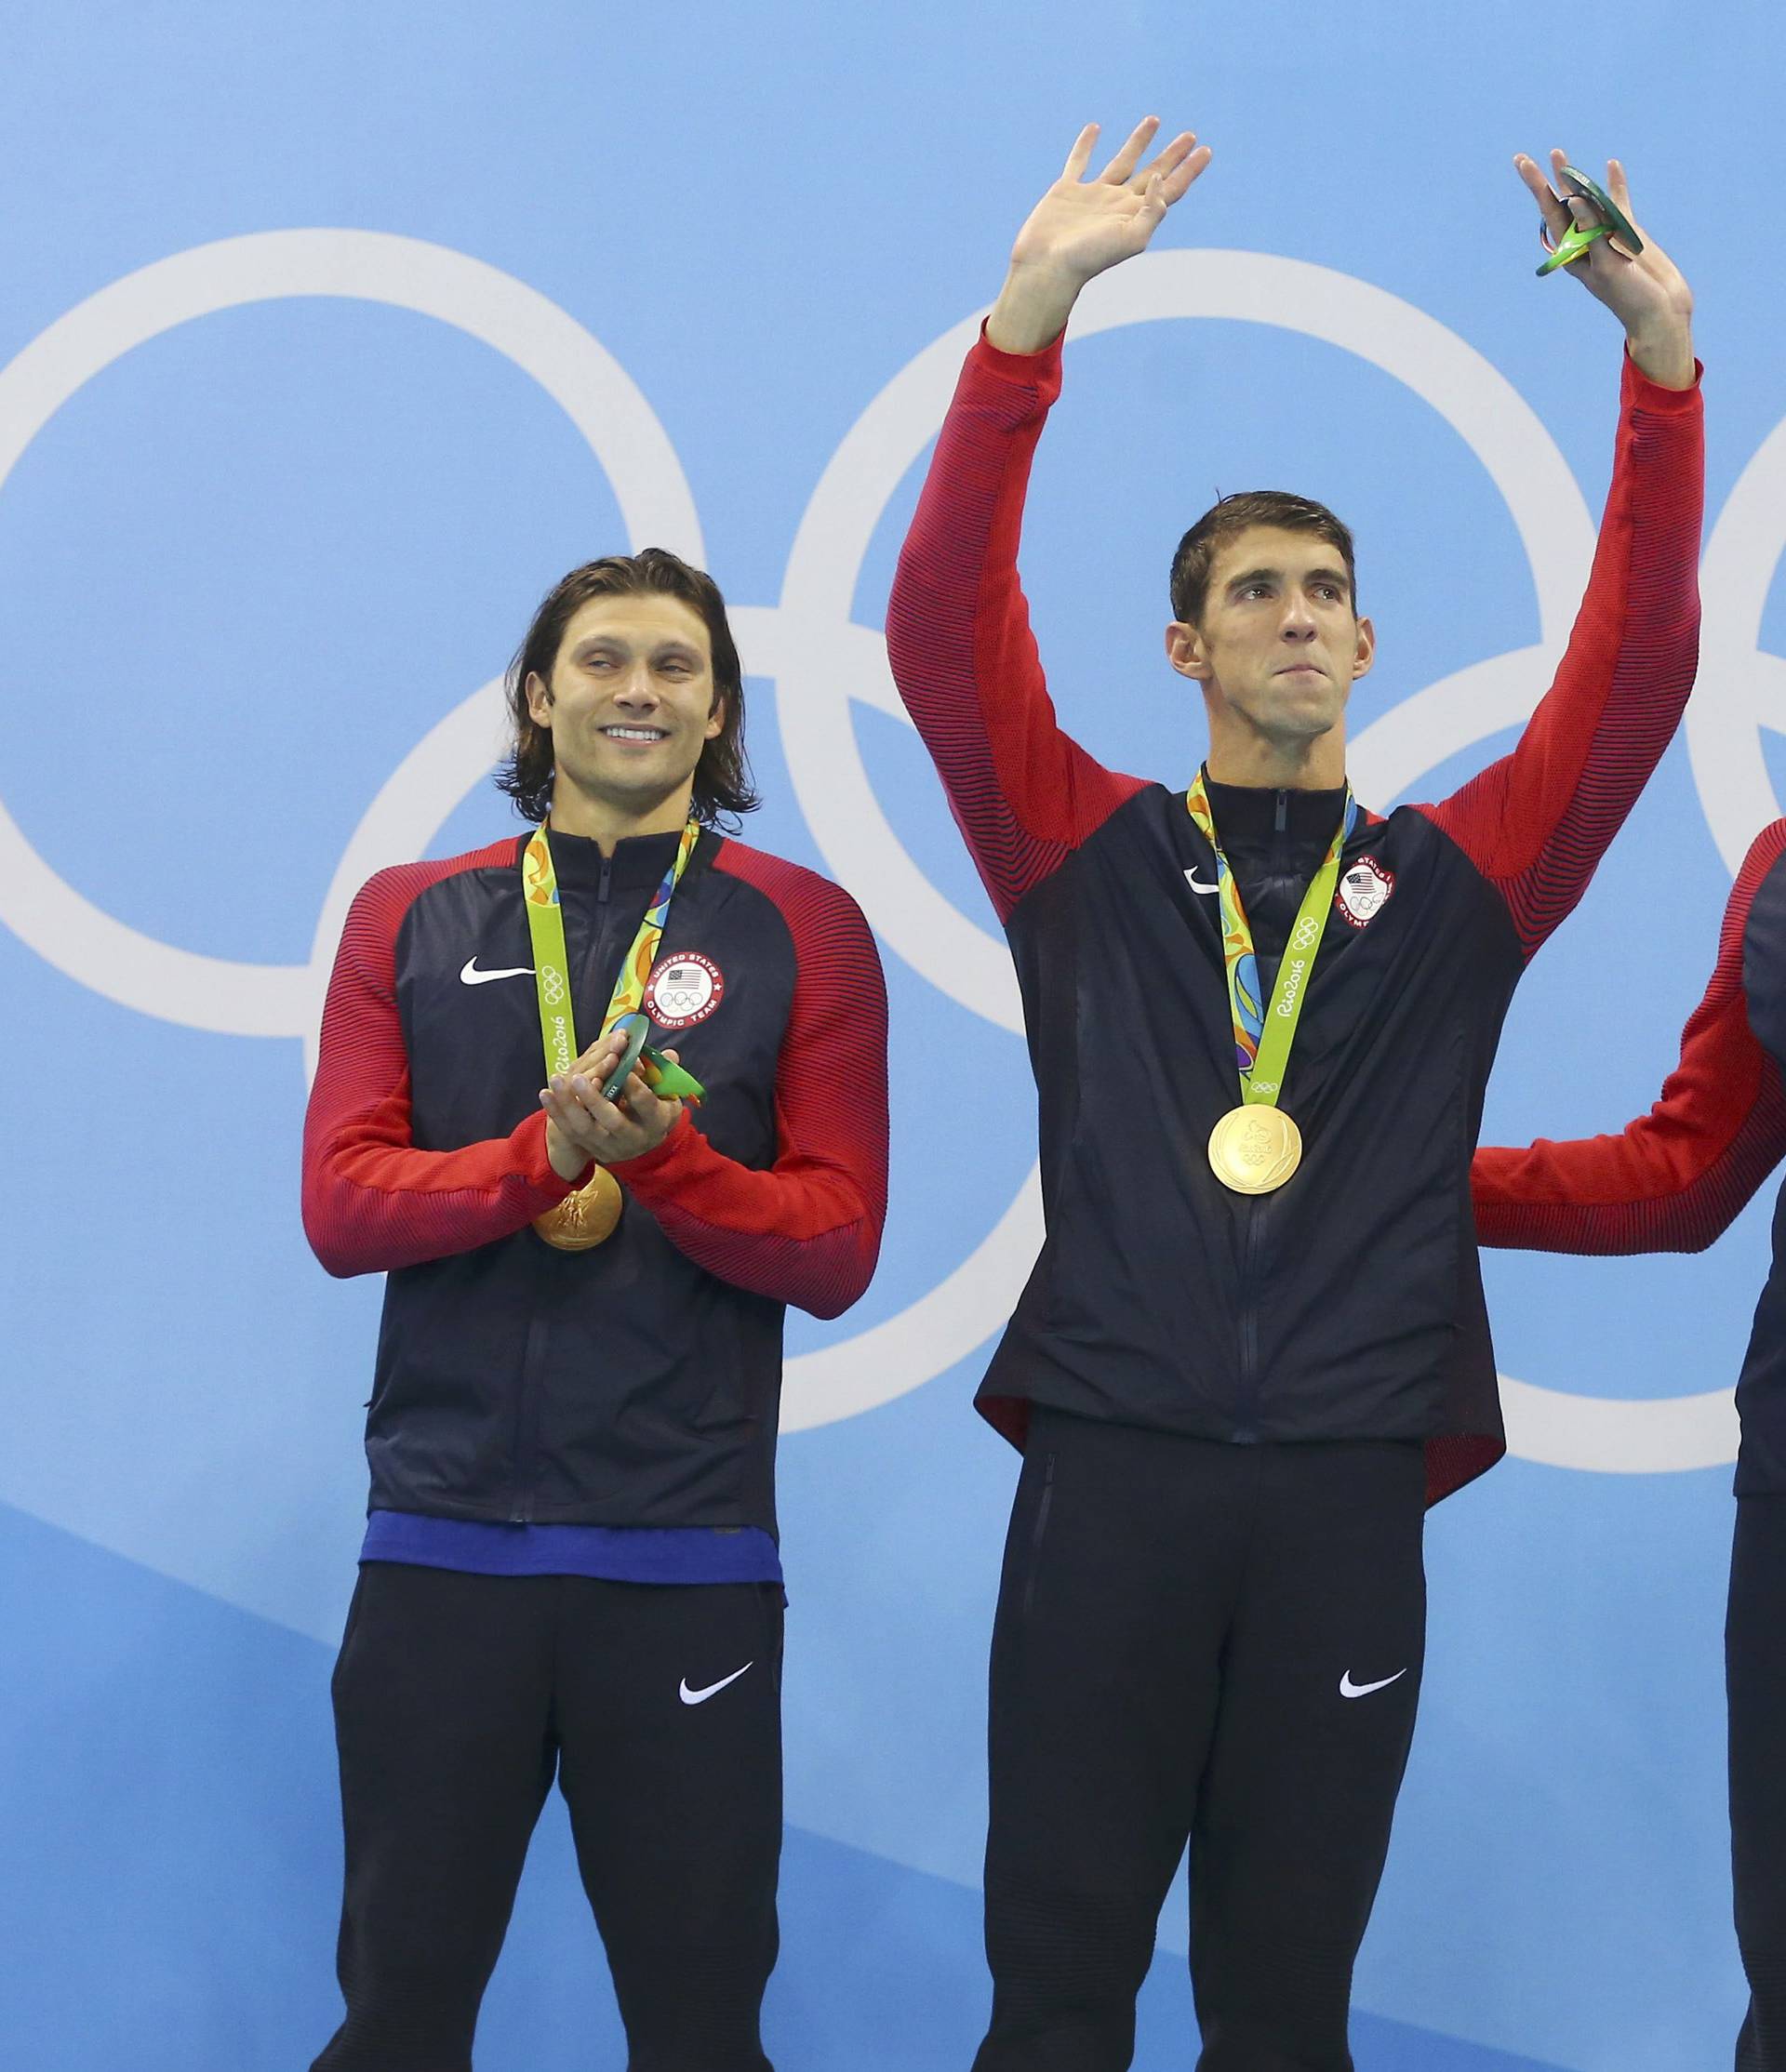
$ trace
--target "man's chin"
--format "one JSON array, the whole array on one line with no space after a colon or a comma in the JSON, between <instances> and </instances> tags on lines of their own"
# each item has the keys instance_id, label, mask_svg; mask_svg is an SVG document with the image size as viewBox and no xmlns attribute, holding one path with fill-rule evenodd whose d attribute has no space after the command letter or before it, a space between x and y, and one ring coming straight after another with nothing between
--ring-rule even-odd
<instances>
[{"instance_id":1,"label":"man's chin","mask_svg":"<svg viewBox=\"0 0 1786 2072\"><path fill-rule=\"evenodd\" d=\"M691 781L692 770L665 775L662 771L648 774L606 768L579 771L564 770L560 773L568 776L573 786L592 801L636 817L654 811L677 795Z\"/></svg>"},{"instance_id":2,"label":"man's chin","mask_svg":"<svg viewBox=\"0 0 1786 2072\"><path fill-rule=\"evenodd\" d=\"M1337 711L1330 709L1313 710L1276 710L1260 731L1284 747L1309 746L1331 734L1343 719L1343 710Z\"/></svg>"}]
</instances>

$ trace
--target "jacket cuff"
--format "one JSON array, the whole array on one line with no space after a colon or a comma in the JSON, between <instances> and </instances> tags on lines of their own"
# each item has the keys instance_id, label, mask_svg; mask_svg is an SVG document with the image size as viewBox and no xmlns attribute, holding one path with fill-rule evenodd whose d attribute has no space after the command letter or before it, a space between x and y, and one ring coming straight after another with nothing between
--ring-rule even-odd
<instances>
[{"instance_id":1,"label":"jacket cuff","mask_svg":"<svg viewBox=\"0 0 1786 2072\"><path fill-rule=\"evenodd\" d=\"M538 1110L524 1120L511 1135L509 1142L524 1181L544 1208L554 1206L587 1181L594 1162L591 1161L573 1180L566 1181L552 1164L547 1149L547 1118L543 1110Z\"/></svg>"},{"instance_id":2,"label":"jacket cuff","mask_svg":"<svg viewBox=\"0 0 1786 2072\"><path fill-rule=\"evenodd\" d=\"M644 1201L673 1199L679 1182L694 1168L706 1146L704 1137L695 1129L688 1110L685 1109L660 1145L629 1160L612 1162L608 1169Z\"/></svg>"},{"instance_id":3,"label":"jacket cuff","mask_svg":"<svg viewBox=\"0 0 1786 2072\"><path fill-rule=\"evenodd\" d=\"M987 338L984 320L979 337L968 356L967 367L1025 389L1038 392L1050 400L1059 392L1061 380L1061 361L1065 330L1034 353L1021 354L1007 352L993 345Z\"/></svg>"},{"instance_id":4,"label":"jacket cuff","mask_svg":"<svg viewBox=\"0 0 1786 2072\"><path fill-rule=\"evenodd\" d=\"M1694 382L1686 389L1677 390L1654 381L1638 367L1626 346L1624 352L1620 398L1627 406L1641 407L1647 414L1686 414L1700 408L1700 387L1704 371L1703 363L1696 358Z\"/></svg>"}]
</instances>

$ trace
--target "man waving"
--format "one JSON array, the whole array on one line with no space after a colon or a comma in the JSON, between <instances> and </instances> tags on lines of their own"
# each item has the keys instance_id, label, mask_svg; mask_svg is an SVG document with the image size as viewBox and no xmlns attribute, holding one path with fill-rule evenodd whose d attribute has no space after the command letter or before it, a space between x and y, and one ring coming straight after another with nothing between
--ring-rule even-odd
<instances>
[{"instance_id":1,"label":"man waving","mask_svg":"<svg viewBox=\"0 0 1786 2072\"><path fill-rule=\"evenodd\" d=\"M1376 1893L1414 1722L1423 1652L1422 1512L1504 1450L1470 1213L1469 1162L1503 1013L1526 961L1573 906L1677 724L1696 664L1702 438L1686 285L1655 244L1597 237L1569 269L1620 318L1628 340L1615 472L1588 593L1557 677L1515 750L1442 804L1371 814L1346 784L1345 704L1375 655L1347 528L1320 504L1275 490L1226 498L1190 527L1170 560L1167 663L1204 694L1209 751L1186 790L1109 772L1058 727L1015 564L1031 457L1060 385L1061 333L1086 283L1141 249L1210 160L1188 132L1146 160L1158 125L1150 117L1092 179L1093 126L1019 233L1004 290L964 370L900 562L886 625L894 671L1013 945L1039 1088L1046 1243L980 1392L980 1410L1024 1451L993 1650L987 1934L996 1995L977 2072L1100 2072L1126 2065L1159 1905L1190 1840L1193 1957L1205 2072L1344 2069L1352 1962ZM1598 219L1518 159L1551 237ZM1610 199L1628 215L1626 180L1615 164Z\"/></svg>"}]
</instances>

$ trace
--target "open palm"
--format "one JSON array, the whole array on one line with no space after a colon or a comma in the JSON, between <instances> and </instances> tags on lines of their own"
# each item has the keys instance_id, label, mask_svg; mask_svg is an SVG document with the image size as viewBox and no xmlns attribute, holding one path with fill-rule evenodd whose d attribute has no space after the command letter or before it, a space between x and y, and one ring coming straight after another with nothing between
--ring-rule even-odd
<instances>
[{"instance_id":1,"label":"open palm","mask_svg":"<svg viewBox=\"0 0 1786 2072\"><path fill-rule=\"evenodd\" d=\"M1078 135L1060 179L1046 191L1020 230L1011 253L1012 268L1046 270L1082 285L1104 270L1143 250L1166 213L1210 162L1210 150L1198 146L1193 132L1181 133L1143 166L1142 155L1159 129L1158 117L1147 117L1135 129L1101 173L1089 180L1085 178L1100 132L1100 125L1089 124Z\"/></svg>"}]
</instances>

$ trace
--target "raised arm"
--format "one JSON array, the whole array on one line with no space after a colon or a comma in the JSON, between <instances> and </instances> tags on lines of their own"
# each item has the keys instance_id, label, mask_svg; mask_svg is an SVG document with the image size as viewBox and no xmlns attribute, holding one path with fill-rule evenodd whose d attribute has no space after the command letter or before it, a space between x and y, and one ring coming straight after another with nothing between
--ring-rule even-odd
<instances>
[{"instance_id":1,"label":"raised arm","mask_svg":"<svg viewBox=\"0 0 1786 2072\"><path fill-rule=\"evenodd\" d=\"M1486 1149L1476 1153L1472 1178L1479 1239L1491 1246L1594 1254L1702 1250L1727 1228L1786 1152L1786 1096L1778 1068L1753 1032L1743 956L1755 897L1786 851L1786 819L1765 830L1749 852L1727 905L1712 983L1684 1033L1679 1065L1664 1084L1659 1102L1619 1135L1563 1142L1539 1140L1525 1149Z\"/></svg>"},{"instance_id":2,"label":"raised arm","mask_svg":"<svg viewBox=\"0 0 1786 2072\"><path fill-rule=\"evenodd\" d=\"M1002 919L1140 784L1106 770L1059 729L1016 570L1024 501L1034 447L1060 385L1060 339L1080 289L1098 273L1140 251L1210 159L1187 132L1143 165L1158 120L1142 122L1098 179L1085 179L1099 128L1082 130L1060 179L1047 191L1018 235L1004 288L958 384L900 562L886 617L887 648L897 685L943 777L951 806Z\"/></svg>"},{"instance_id":3,"label":"raised arm","mask_svg":"<svg viewBox=\"0 0 1786 2072\"><path fill-rule=\"evenodd\" d=\"M573 1181L553 1168L546 1114L530 1114L510 1136L447 1151L419 1149L411 1139L409 1065L395 997L395 939L404 914L416 895L456 865L420 864L389 869L369 881L353 903L336 957L325 1006L318 1069L306 1112L302 1158L302 1214L306 1235L324 1268L339 1277L387 1270L463 1252L512 1234L565 1198ZM574 1170L587 1165L559 1141L560 1161ZM513 859L512 841L488 851L489 861Z\"/></svg>"},{"instance_id":4,"label":"raised arm","mask_svg":"<svg viewBox=\"0 0 1786 2072\"><path fill-rule=\"evenodd\" d=\"M1615 469L1588 589L1558 674L1514 750L1442 804L1421 809L1462 847L1503 897L1528 958L1575 906L1675 730L1698 666L1698 576L1703 495L1702 421L1691 339L1692 298L1680 272L1648 239L1639 259L1625 259L1602 239L1569 270L1624 323L1627 348ZM1568 214L1531 159L1515 161L1553 233L1566 223ZM1617 161L1608 167L1608 192L1628 215L1631 196Z\"/></svg>"}]
</instances>

